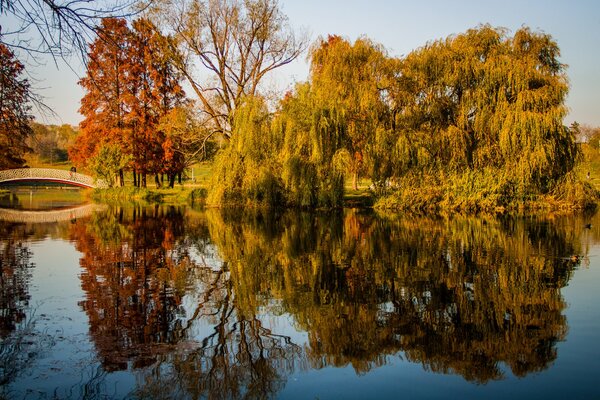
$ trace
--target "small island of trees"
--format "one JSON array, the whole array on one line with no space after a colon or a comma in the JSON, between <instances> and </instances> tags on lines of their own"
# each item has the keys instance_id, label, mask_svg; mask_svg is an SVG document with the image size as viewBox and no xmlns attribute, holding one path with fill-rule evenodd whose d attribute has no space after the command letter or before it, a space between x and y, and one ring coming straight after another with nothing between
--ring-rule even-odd
<instances>
[{"instance_id":1,"label":"small island of trees","mask_svg":"<svg viewBox=\"0 0 600 400\"><path fill-rule=\"evenodd\" d=\"M582 169L583 152L576 139L580 127L564 125L568 80L558 45L550 35L523 27L514 33L486 24L428 43L402 57L391 56L385 48L364 35L353 42L337 34L321 38L309 46L306 37L293 31L276 0L174 2L159 0L132 22L122 18L104 18L88 51L88 69L80 84L85 91L80 110L83 117L77 137L69 142L69 158L76 166L122 187L129 173L135 187L146 187L152 177L156 185L172 187L188 167L200 161L212 162L207 204L216 205L333 208L343 206L346 186L357 190L360 180L367 180L377 208L396 210L473 212L553 206L580 208L594 206L599 196ZM27 142L15 140L33 135L28 108L23 105L29 85L19 77L23 68L6 45L0 43L3 93L10 91L12 98L2 95L1 149L6 155L0 168L23 165ZM308 49L310 65L308 80L275 97L264 88L269 73L297 59Z\"/></svg>"}]
</instances>

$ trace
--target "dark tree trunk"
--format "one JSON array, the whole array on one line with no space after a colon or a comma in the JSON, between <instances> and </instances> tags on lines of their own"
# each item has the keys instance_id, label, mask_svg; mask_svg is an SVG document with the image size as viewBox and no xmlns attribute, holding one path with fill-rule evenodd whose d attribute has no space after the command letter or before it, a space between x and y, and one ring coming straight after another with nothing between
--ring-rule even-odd
<instances>
[{"instance_id":1,"label":"dark tree trunk","mask_svg":"<svg viewBox=\"0 0 600 400\"><path fill-rule=\"evenodd\" d=\"M132 173L133 175L133 183L134 187L138 187L138 182L137 175L135 170L134 169Z\"/></svg>"},{"instance_id":2,"label":"dark tree trunk","mask_svg":"<svg viewBox=\"0 0 600 400\"><path fill-rule=\"evenodd\" d=\"M123 187L124 185L124 173L123 169L119 169L119 176L120 186Z\"/></svg>"},{"instance_id":3,"label":"dark tree trunk","mask_svg":"<svg viewBox=\"0 0 600 400\"><path fill-rule=\"evenodd\" d=\"M176 177L175 174L169 174L169 186L170 188L174 188L175 180Z\"/></svg>"},{"instance_id":4,"label":"dark tree trunk","mask_svg":"<svg viewBox=\"0 0 600 400\"><path fill-rule=\"evenodd\" d=\"M158 189L162 187L161 182L158 174L155 174L155 180L156 188Z\"/></svg>"},{"instance_id":5,"label":"dark tree trunk","mask_svg":"<svg viewBox=\"0 0 600 400\"><path fill-rule=\"evenodd\" d=\"M176 175L178 175L178 184L182 184L182 173L180 172Z\"/></svg>"},{"instance_id":6,"label":"dark tree trunk","mask_svg":"<svg viewBox=\"0 0 600 400\"><path fill-rule=\"evenodd\" d=\"M147 188L147 176L145 172L142 172L141 176L142 182L141 187L143 188Z\"/></svg>"}]
</instances>

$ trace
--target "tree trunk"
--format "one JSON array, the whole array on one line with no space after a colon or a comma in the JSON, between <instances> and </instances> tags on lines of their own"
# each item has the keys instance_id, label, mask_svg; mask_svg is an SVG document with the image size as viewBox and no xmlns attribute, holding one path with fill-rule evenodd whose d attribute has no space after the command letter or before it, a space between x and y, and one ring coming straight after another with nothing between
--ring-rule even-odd
<instances>
[{"instance_id":1,"label":"tree trunk","mask_svg":"<svg viewBox=\"0 0 600 400\"><path fill-rule=\"evenodd\" d=\"M358 190L358 172L354 172L353 175L353 190Z\"/></svg>"},{"instance_id":2,"label":"tree trunk","mask_svg":"<svg viewBox=\"0 0 600 400\"><path fill-rule=\"evenodd\" d=\"M137 175L135 170L132 171L133 177L133 185L134 187L138 187L138 182Z\"/></svg>"},{"instance_id":3,"label":"tree trunk","mask_svg":"<svg viewBox=\"0 0 600 400\"><path fill-rule=\"evenodd\" d=\"M169 186L170 188L174 188L175 180L176 177L175 174L170 174L169 177Z\"/></svg>"},{"instance_id":4,"label":"tree trunk","mask_svg":"<svg viewBox=\"0 0 600 400\"><path fill-rule=\"evenodd\" d=\"M155 181L156 187L157 189L161 188L161 182L158 174L155 174Z\"/></svg>"},{"instance_id":5,"label":"tree trunk","mask_svg":"<svg viewBox=\"0 0 600 400\"><path fill-rule=\"evenodd\" d=\"M141 175L142 182L141 187L143 188L147 188L147 177L145 172L142 172Z\"/></svg>"},{"instance_id":6,"label":"tree trunk","mask_svg":"<svg viewBox=\"0 0 600 400\"><path fill-rule=\"evenodd\" d=\"M122 188L125 184L124 183L124 173L123 169L119 169L119 179L120 185Z\"/></svg>"}]
</instances>

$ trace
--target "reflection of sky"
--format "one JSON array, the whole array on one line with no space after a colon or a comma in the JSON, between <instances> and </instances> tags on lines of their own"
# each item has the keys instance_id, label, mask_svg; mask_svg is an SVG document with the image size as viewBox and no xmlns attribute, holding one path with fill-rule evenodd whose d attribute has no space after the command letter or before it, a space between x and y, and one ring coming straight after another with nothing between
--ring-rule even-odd
<instances>
[{"instance_id":1,"label":"reflection of sky","mask_svg":"<svg viewBox=\"0 0 600 400\"><path fill-rule=\"evenodd\" d=\"M598 371L592 372L588 364L580 361L584 359L591 359L600 360L600 345L598 345L600 316L600 245L593 245L589 252L589 266L583 266L575 271L568 285L560 290L568 306L566 313L569 330L566 341L558 345L559 356L554 366L549 372L557 377L568 375L573 385L585 384L590 375L596 375Z\"/></svg>"},{"instance_id":2,"label":"reflection of sky","mask_svg":"<svg viewBox=\"0 0 600 400\"><path fill-rule=\"evenodd\" d=\"M74 248L72 244L62 240L45 239L30 244L33 255L31 260L34 264L30 288L31 300L30 304L35 311L36 332L45 332L54 338L55 343L44 356L37 361L29 372L19 380L16 386L50 393L58 386L62 388L75 386L83 380L93 357L93 346L88 337L88 317L76 304L84 298L79 277L79 254ZM81 368L74 368L77 364Z\"/></svg>"}]
</instances>

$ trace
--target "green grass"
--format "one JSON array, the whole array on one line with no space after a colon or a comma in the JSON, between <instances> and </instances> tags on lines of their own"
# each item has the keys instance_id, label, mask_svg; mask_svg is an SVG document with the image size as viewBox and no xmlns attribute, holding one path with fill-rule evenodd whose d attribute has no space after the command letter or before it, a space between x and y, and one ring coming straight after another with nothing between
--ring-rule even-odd
<instances>
[{"instance_id":1,"label":"green grass","mask_svg":"<svg viewBox=\"0 0 600 400\"><path fill-rule=\"evenodd\" d=\"M351 178L345 180L344 201L344 206L349 207L371 207L374 203L374 198L372 192L368 189L371 184L371 180L364 178L359 179L358 186L356 190L353 187Z\"/></svg>"},{"instance_id":2,"label":"green grass","mask_svg":"<svg viewBox=\"0 0 600 400\"><path fill-rule=\"evenodd\" d=\"M587 172L591 173L590 174L589 181L597 190L600 190L600 151L586 144L582 144L582 149L584 156L584 160L581 166L581 172L582 178L587 179Z\"/></svg>"},{"instance_id":3,"label":"green grass","mask_svg":"<svg viewBox=\"0 0 600 400\"><path fill-rule=\"evenodd\" d=\"M26 161L26 165L32 168L48 168L65 170L69 170L73 165L70 161L52 162L48 160L43 159L38 156L34 154L27 154L25 157Z\"/></svg>"}]
</instances>

